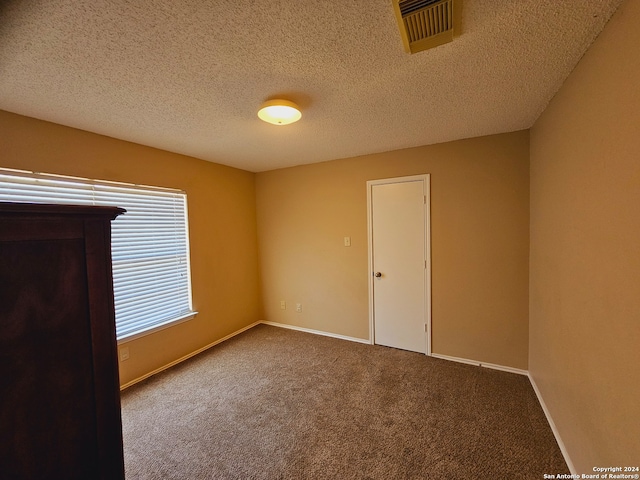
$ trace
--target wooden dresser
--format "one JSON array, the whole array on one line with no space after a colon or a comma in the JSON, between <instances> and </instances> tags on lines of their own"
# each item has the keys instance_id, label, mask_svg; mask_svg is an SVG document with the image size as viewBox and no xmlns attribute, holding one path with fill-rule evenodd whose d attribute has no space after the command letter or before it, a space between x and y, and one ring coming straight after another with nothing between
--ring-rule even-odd
<instances>
[{"instance_id":1,"label":"wooden dresser","mask_svg":"<svg viewBox=\"0 0 640 480\"><path fill-rule=\"evenodd\" d=\"M4 479L124 479L124 471L110 243L110 222L125 211L121 208L0 203L0 477Z\"/></svg>"}]
</instances>

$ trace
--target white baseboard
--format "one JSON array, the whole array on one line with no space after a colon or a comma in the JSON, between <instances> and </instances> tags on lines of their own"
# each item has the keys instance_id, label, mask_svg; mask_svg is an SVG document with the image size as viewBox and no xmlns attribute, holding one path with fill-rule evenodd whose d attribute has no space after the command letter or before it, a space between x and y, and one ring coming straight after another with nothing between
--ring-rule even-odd
<instances>
[{"instance_id":1,"label":"white baseboard","mask_svg":"<svg viewBox=\"0 0 640 480\"><path fill-rule=\"evenodd\" d=\"M483 362L457 357L433 353L432 352L431 356L437 358L467 364L488 368L517 374L521 375L528 376L528 371L512 367Z\"/></svg>"},{"instance_id":2,"label":"white baseboard","mask_svg":"<svg viewBox=\"0 0 640 480\"><path fill-rule=\"evenodd\" d=\"M531 384L541 406L557 442L566 463L572 475L577 475L577 472L569 455L564 443L545 403L541 393L536 384L532 376L529 374L528 376Z\"/></svg>"},{"instance_id":3,"label":"white baseboard","mask_svg":"<svg viewBox=\"0 0 640 480\"><path fill-rule=\"evenodd\" d=\"M121 391L154 375L161 372L186 360L198 354L243 332L252 328L262 322L255 322L247 326L207 345L178 359L139 377L120 386Z\"/></svg>"},{"instance_id":4,"label":"white baseboard","mask_svg":"<svg viewBox=\"0 0 640 480\"><path fill-rule=\"evenodd\" d=\"M370 340L336 334L333 333L316 330L291 325L268 321L261 321L260 323L272 326L283 328L315 334L354 342L359 343L367 344L371 344Z\"/></svg>"}]
</instances>

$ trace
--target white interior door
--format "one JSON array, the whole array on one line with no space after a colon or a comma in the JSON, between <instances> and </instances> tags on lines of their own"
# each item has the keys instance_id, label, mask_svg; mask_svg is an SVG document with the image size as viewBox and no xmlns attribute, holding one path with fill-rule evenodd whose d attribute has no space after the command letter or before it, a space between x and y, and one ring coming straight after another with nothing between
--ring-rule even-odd
<instances>
[{"instance_id":1,"label":"white interior door","mask_svg":"<svg viewBox=\"0 0 640 480\"><path fill-rule=\"evenodd\" d=\"M428 243L429 197L429 175L416 176L368 182L369 199L370 253L371 280L370 289L370 305L374 343L412 351L430 354L429 255Z\"/></svg>"}]
</instances>

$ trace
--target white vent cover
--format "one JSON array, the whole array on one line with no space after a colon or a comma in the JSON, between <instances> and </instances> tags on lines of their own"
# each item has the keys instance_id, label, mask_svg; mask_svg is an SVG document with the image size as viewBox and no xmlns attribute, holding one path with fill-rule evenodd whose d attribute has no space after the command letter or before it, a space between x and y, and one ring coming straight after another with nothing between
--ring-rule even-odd
<instances>
[{"instance_id":1,"label":"white vent cover","mask_svg":"<svg viewBox=\"0 0 640 480\"><path fill-rule=\"evenodd\" d=\"M455 36L459 35L461 16L462 0L393 0L395 10L405 51L409 53L414 53L441 45L452 41Z\"/></svg>"}]
</instances>

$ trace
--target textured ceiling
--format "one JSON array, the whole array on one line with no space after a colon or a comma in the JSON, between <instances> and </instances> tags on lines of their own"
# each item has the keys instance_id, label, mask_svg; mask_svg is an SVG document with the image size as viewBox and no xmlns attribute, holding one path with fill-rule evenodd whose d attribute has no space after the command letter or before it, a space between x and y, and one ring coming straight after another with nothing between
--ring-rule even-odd
<instances>
[{"instance_id":1,"label":"textured ceiling","mask_svg":"<svg viewBox=\"0 0 640 480\"><path fill-rule=\"evenodd\" d=\"M391 0L3 0L0 4L0 109L249 170L259 171L528 128L532 125L622 0L464 0L462 34L452 43L412 55L404 53ZM265 100L280 96L296 101L304 110L301 122L281 127L263 123L257 117L258 106Z\"/></svg>"}]
</instances>

